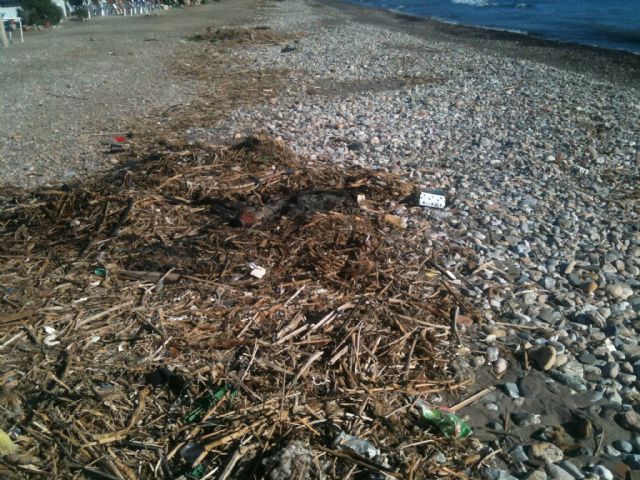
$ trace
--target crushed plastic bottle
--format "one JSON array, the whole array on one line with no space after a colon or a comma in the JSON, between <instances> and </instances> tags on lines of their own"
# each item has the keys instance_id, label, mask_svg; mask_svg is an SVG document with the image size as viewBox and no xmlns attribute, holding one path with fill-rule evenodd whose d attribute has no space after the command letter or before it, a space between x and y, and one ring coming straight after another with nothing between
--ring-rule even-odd
<instances>
[{"instance_id":1,"label":"crushed plastic bottle","mask_svg":"<svg viewBox=\"0 0 640 480\"><path fill-rule=\"evenodd\" d=\"M345 433L346 432L340 432L340 433L333 442L334 447L340 449L348 449L367 459L374 459L380 454L380 450L373 444L367 441Z\"/></svg>"},{"instance_id":2,"label":"crushed plastic bottle","mask_svg":"<svg viewBox=\"0 0 640 480\"><path fill-rule=\"evenodd\" d=\"M472 430L467 423L454 414L443 408L434 408L430 407L422 400L418 400L415 404L420 413L420 418L429 424L438 428L443 435L448 438L456 438L460 439L468 437L472 434Z\"/></svg>"}]
</instances>

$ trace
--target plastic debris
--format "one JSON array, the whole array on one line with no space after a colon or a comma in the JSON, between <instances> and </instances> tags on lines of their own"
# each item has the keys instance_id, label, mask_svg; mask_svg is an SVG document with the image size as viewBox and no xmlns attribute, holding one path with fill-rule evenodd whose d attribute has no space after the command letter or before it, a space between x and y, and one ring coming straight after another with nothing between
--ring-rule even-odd
<instances>
[{"instance_id":1,"label":"plastic debris","mask_svg":"<svg viewBox=\"0 0 640 480\"><path fill-rule=\"evenodd\" d=\"M15 453L18 449L17 445L15 445L9 436L4 430L0 429L0 456L7 455Z\"/></svg>"},{"instance_id":2,"label":"plastic debris","mask_svg":"<svg viewBox=\"0 0 640 480\"><path fill-rule=\"evenodd\" d=\"M420 192L419 201L420 206L436 208L444 209L446 205L446 201L445 192L441 190L427 190L429 191Z\"/></svg>"},{"instance_id":3,"label":"plastic debris","mask_svg":"<svg viewBox=\"0 0 640 480\"><path fill-rule=\"evenodd\" d=\"M94 274L98 276L104 277L107 273L106 269L102 268L97 268L94 270Z\"/></svg>"},{"instance_id":4,"label":"plastic debris","mask_svg":"<svg viewBox=\"0 0 640 480\"><path fill-rule=\"evenodd\" d=\"M346 432L340 432L340 433L333 442L334 447L338 449L348 449L367 459L373 459L380 455L380 450L373 444L367 441L345 433Z\"/></svg>"},{"instance_id":5,"label":"plastic debris","mask_svg":"<svg viewBox=\"0 0 640 480\"><path fill-rule=\"evenodd\" d=\"M443 408L431 408L423 400L417 400L416 405L420 412L420 418L429 424L437 427L444 436L448 438L465 438L472 434L472 431L468 424L454 414Z\"/></svg>"},{"instance_id":6,"label":"plastic debris","mask_svg":"<svg viewBox=\"0 0 640 480\"><path fill-rule=\"evenodd\" d=\"M229 391L230 401L235 397L236 393L235 389L229 385L225 385L214 393L209 392L199 401L191 412L184 417L184 422L188 424L193 423L201 419L211 408L222 400Z\"/></svg>"},{"instance_id":7,"label":"plastic debris","mask_svg":"<svg viewBox=\"0 0 640 480\"><path fill-rule=\"evenodd\" d=\"M201 454L204 450L200 444L189 442L180 449L180 454L184 460L190 464L196 461Z\"/></svg>"},{"instance_id":8,"label":"plastic debris","mask_svg":"<svg viewBox=\"0 0 640 480\"><path fill-rule=\"evenodd\" d=\"M250 273L250 275L258 279L262 279L265 275L266 273L266 269L252 262L253 263L250 263L248 267L252 269Z\"/></svg>"},{"instance_id":9,"label":"plastic debris","mask_svg":"<svg viewBox=\"0 0 640 480\"><path fill-rule=\"evenodd\" d=\"M310 470L312 463L312 456L311 451L300 442L294 441L273 455L264 459L263 464L268 472L268 478L271 480L287 480L295 478L311 478L310 474ZM317 472L317 476L313 478L319 478L323 479L327 477L321 472Z\"/></svg>"},{"instance_id":10,"label":"plastic debris","mask_svg":"<svg viewBox=\"0 0 640 480\"><path fill-rule=\"evenodd\" d=\"M114 153L120 152L124 150L124 147L127 142L127 138L123 136L116 136L114 137L113 137L110 143L110 150L113 154Z\"/></svg>"},{"instance_id":11,"label":"plastic debris","mask_svg":"<svg viewBox=\"0 0 640 480\"><path fill-rule=\"evenodd\" d=\"M47 334L43 342L46 346L54 346L60 344L60 341L56 340L57 333L55 329L49 326L44 326L43 328Z\"/></svg>"}]
</instances>

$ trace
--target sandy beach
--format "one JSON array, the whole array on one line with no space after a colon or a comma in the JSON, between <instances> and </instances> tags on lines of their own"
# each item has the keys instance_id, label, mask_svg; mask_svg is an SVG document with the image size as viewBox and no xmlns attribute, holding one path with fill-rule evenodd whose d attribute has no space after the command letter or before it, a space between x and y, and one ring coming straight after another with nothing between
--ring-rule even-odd
<instances>
[{"instance_id":1,"label":"sandy beach","mask_svg":"<svg viewBox=\"0 0 640 480\"><path fill-rule=\"evenodd\" d=\"M31 46L4 52L12 68L0 72L0 81L14 101L0 112L0 171L6 187L48 188L59 183L79 184L87 176L128 169L126 155L106 155L110 132L132 132L131 152L143 149L137 138L156 138L183 150L229 146L252 133L266 136L312 162L346 169L355 166L409 180L421 191L436 189L447 195L445 209L421 208L390 200L386 207L424 240L425 252L452 250L435 262L470 311L461 311L460 340L454 364L457 377L473 379L466 389L425 395L430 404L452 405L476 392L485 392L477 402L456 412L473 428L478 457L449 477L442 468L432 476L419 469L412 478L558 479L634 479L640 470L640 320L640 212L638 208L640 168L640 55L548 41L511 33L456 26L330 0L219 3L161 14L158 18L102 19L34 37ZM192 40L193 35L231 25L251 29L251 41L219 43ZM393 468L375 473L414 474L399 443L377 445L393 459ZM68 53L48 67L31 68L50 54L47 46L54 40ZM444 449L429 456L431 464L452 469ZM14 208L10 194L3 195L4 205ZM328 471L316 478L333 478Z\"/></svg>"}]
</instances>

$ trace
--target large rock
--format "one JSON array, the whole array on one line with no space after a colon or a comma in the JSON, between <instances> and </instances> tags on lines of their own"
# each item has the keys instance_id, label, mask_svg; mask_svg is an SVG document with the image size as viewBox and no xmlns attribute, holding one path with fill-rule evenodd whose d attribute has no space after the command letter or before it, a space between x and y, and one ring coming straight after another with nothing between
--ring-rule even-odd
<instances>
[{"instance_id":1,"label":"large rock","mask_svg":"<svg viewBox=\"0 0 640 480\"><path fill-rule=\"evenodd\" d=\"M607 293L613 297L618 299L625 300L633 295L633 290L629 285L622 283L615 283L610 285L606 287Z\"/></svg>"},{"instance_id":2,"label":"large rock","mask_svg":"<svg viewBox=\"0 0 640 480\"><path fill-rule=\"evenodd\" d=\"M557 353L555 348L551 346L543 346L536 349L528 351L528 355L529 359L540 369L545 371L551 369L555 365Z\"/></svg>"},{"instance_id":3,"label":"large rock","mask_svg":"<svg viewBox=\"0 0 640 480\"><path fill-rule=\"evenodd\" d=\"M547 463L546 470L549 476L553 480L574 480L574 477L568 472L559 466L551 463Z\"/></svg>"},{"instance_id":4,"label":"large rock","mask_svg":"<svg viewBox=\"0 0 640 480\"><path fill-rule=\"evenodd\" d=\"M633 432L640 433L640 416L634 410L630 410L623 413L618 416L618 421L622 427L628 430Z\"/></svg>"}]
</instances>

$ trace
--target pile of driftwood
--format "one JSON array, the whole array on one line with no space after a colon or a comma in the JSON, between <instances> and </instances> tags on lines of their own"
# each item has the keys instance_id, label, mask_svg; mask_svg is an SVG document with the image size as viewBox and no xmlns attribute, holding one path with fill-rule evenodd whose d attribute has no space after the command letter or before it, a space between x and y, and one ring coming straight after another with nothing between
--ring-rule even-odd
<instances>
[{"instance_id":1,"label":"pile of driftwood","mask_svg":"<svg viewBox=\"0 0 640 480\"><path fill-rule=\"evenodd\" d=\"M457 313L474 316L450 278L466 272L447 272L443 266L447 256L468 254L427 240L430 225L413 213L413 185L391 174L311 162L296 156L282 144L254 136L233 147L191 146L175 141L160 142L137 153L139 162L77 186L4 197L0 223L0 375L2 379L0 428L12 438L17 450L0 458L0 475L4 478L117 478L464 478L466 452L474 441L448 439L415 417L414 402L445 392L463 393L471 380L454 368L464 340L456 327ZM437 453L445 453L446 462L432 460Z\"/></svg>"}]
</instances>

